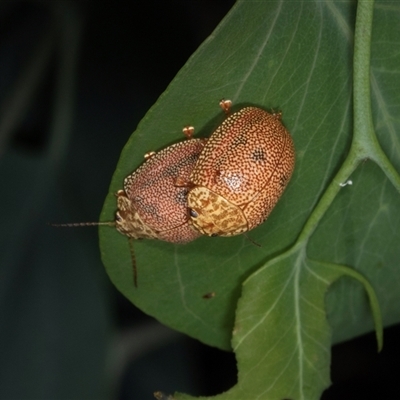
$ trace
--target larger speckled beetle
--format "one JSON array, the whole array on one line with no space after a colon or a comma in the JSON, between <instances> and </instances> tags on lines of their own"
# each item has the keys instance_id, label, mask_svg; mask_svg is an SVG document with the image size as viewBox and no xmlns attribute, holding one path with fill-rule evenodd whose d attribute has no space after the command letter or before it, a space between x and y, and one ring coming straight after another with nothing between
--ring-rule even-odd
<instances>
[{"instance_id":1,"label":"larger speckled beetle","mask_svg":"<svg viewBox=\"0 0 400 400\"><path fill-rule=\"evenodd\" d=\"M279 199L293 172L295 160L294 144L290 135L281 122L281 113L272 114L255 107L246 107L227 118L210 137L189 178L188 206L192 224L203 234L211 236L231 236L241 234L254 228L266 219ZM223 109L228 110L231 102L222 100L221 105Z\"/></svg>"}]
</instances>

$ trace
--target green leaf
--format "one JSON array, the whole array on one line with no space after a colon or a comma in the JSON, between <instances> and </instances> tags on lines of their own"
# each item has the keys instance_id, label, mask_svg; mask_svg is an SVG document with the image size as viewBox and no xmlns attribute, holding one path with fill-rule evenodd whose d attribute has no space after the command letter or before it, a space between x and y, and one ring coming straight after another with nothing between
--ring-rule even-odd
<instances>
[{"instance_id":1,"label":"green leaf","mask_svg":"<svg viewBox=\"0 0 400 400\"><path fill-rule=\"evenodd\" d=\"M271 385L257 387L257 396L284 396L296 399L314 399L328 383L329 344L356 336L374 328L364 288L348 279L339 280L327 296L327 309L333 332L332 340L325 320L324 295L329 285L341 275L350 275L362 281L372 299L372 289L359 273L368 278L377 293L385 326L400 321L399 263L400 257L400 177L400 101L400 53L394 50L400 43L400 8L397 3L379 2L375 5L371 47L370 43L372 2L348 2L321 2L243 1L238 2L207 41L194 54L143 120L123 150L101 216L102 221L113 220L116 206L114 193L122 187L123 179L139 165L145 152L163 148L182 138L181 128L193 124L200 136L209 136L224 117L217 104L221 98L231 99L236 106L253 104L268 109L282 110L284 122L294 138L297 157L295 173L285 193L265 224L250 232L250 237L262 247L257 247L245 236L230 238L201 238L187 245L173 245L156 241L138 241L134 244L139 276L139 288L133 286L132 263L127 239L111 228L100 228L101 252L108 274L118 289L136 305L165 324L214 346L230 350L237 304L236 335L233 342L234 348L242 336L248 338L249 345L237 347L240 383L266 352L280 351L281 357L262 360L256 372ZM269 310L267 336L258 337L249 333L258 316L260 322ZM288 367L285 390L278 383L286 362ZM377 301L372 300L375 322L380 327ZM313 307L321 311L321 319L307 315ZM303 331L314 340L304 338L300 345L298 333ZM245 380L246 391L254 386L251 380ZM229 398L240 398L233 388ZM357 29L353 44L356 10ZM286 283L288 291L281 291Z\"/></svg>"},{"instance_id":2,"label":"green leaf","mask_svg":"<svg viewBox=\"0 0 400 400\"><path fill-rule=\"evenodd\" d=\"M236 400L261 398L270 400L291 399L318 399L323 389L329 385L330 348L331 336L325 312L325 293L329 286L341 276L348 275L360 281L367 289L378 325L377 332L381 332L379 309L373 289L361 274L348 267L312 261L305 256L304 249L300 248L289 252L267 263L249 278L243 285L243 293L238 305L235 328L233 332L233 345L238 364L238 384L230 390L219 396L207 398L222 400ZM183 400L195 399L189 395L176 394L173 398ZM381 344L382 338L381 334L377 339Z\"/></svg>"}]
</instances>

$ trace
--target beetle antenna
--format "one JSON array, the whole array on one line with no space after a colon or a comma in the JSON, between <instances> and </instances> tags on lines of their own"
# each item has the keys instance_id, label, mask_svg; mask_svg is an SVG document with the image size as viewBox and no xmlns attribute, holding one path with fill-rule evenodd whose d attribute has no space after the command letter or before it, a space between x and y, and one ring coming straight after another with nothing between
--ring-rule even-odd
<instances>
[{"instance_id":1,"label":"beetle antenna","mask_svg":"<svg viewBox=\"0 0 400 400\"><path fill-rule=\"evenodd\" d=\"M113 221L110 221L106 222L89 222L71 223L59 224L49 223L48 225L55 227L77 227L96 226L102 226L100 225L109 226L115 227L116 223Z\"/></svg>"},{"instance_id":2,"label":"beetle antenna","mask_svg":"<svg viewBox=\"0 0 400 400\"><path fill-rule=\"evenodd\" d=\"M132 263L133 271L133 277L134 285L137 289L138 285L137 271L136 260L133 244L134 240L133 238L129 238L129 245Z\"/></svg>"},{"instance_id":3,"label":"beetle antenna","mask_svg":"<svg viewBox=\"0 0 400 400\"><path fill-rule=\"evenodd\" d=\"M113 221L108 221L106 222L88 222L72 223L58 224L48 223L48 225L55 227L76 227L99 226L108 226L115 227L117 222ZM138 283L137 270L136 261L133 244L134 239L130 237L129 240L129 245L132 263L133 271L133 282L135 287L138 287Z\"/></svg>"}]
</instances>

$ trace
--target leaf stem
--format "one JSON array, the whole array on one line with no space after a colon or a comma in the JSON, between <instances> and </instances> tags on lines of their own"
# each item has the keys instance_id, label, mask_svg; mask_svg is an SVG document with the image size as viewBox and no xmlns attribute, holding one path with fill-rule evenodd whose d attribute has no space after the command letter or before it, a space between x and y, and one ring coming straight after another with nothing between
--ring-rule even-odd
<instances>
[{"instance_id":1,"label":"leaf stem","mask_svg":"<svg viewBox=\"0 0 400 400\"><path fill-rule=\"evenodd\" d=\"M370 70L372 27L374 0L358 1L355 32L354 55L354 133L351 151L359 160L369 158L377 163L394 186L400 193L400 176L382 149L379 143L374 129L371 106L371 83Z\"/></svg>"},{"instance_id":2,"label":"leaf stem","mask_svg":"<svg viewBox=\"0 0 400 400\"><path fill-rule=\"evenodd\" d=\"M380 147L374 131L371 106L370 68L372 23L374 0L368 0L366 1L358 1L355 29L353 68L353 96L354 126L352 146L350 152L360 159L369 158L375 153L376 146Z\"/></svg>"},{"instance_id":3,"label":"leaf stem","mask_svg":"<svg viewBox=\"0 0 400 400\"><path fill-rule=\"evenodd\" d=\"M353 137L351 147L347 157L337 174L324 193L306 223L295 245L305 246L341 188L340 184L345 182L363 159L371 159L379 165L396 188L400 192L400 177L381 148L375 133L372 116L371 103L370 67L371 47L371 38L374 0L358 1L355 29L353 79L354 101L353 105L354 111L354 118Z\"/></svg>"},{"instance_id":4,"label":"leaf stem","mask_svg":"<svg viewBox=\"0 0 400 400\"><path fill-rule=\"evenodd\" d=\"M332 203L338 193L342 188L341 184L345 183L348 178L354 171L359 164L358 160L354 156L354 154L350 152L340 169L324 193L308 219L302 231L299 236L295 246L298 245L305 246L321 220Z\"/></svg>"}]
</instances>

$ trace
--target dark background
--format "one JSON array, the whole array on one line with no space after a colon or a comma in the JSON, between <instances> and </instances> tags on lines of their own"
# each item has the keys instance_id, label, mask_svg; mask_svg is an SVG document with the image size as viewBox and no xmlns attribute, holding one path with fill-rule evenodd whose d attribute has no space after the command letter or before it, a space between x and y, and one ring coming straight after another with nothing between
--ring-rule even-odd
<instances>
[{"instance_id":1,"label":"dark background","mask_svg":"<svg viewBox=\"0 0 400 400\"><path fill-rule=\"evenodd\" d=\"M104 271L99 254L96 228L60 229L48 226L48 222L97 221L120 151L140 120L191 55L216 26L233 5L233 0L169 1L36 1L26 2L12 1L0 3L0 176L1 187L0 272L0 399L151 399L155 390L171 393L176 390L198 395L212 395L226 390L235 383L236 369L234 355L210 348L162 326L136 309L113 288ZM332 387L324 393L323 400L390 398L399 394L399 328L386 329L384 351L378 355L373 334L333 347Z\"/></svg>"}]
</instances>

